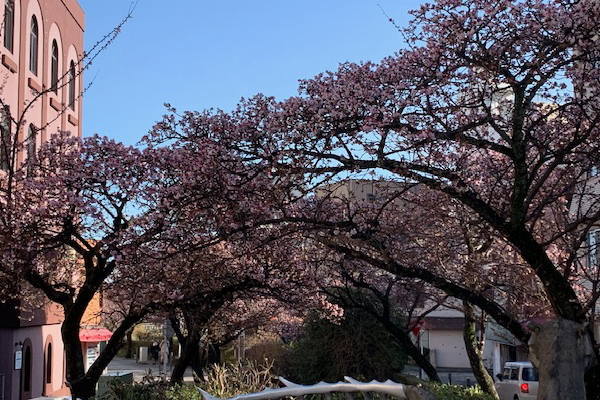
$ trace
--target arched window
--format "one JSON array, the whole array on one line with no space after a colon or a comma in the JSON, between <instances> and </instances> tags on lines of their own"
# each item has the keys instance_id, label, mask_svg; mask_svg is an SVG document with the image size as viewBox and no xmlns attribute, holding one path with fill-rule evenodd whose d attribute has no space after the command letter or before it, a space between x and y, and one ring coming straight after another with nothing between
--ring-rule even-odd
<instances>
[{"instance_id":1,"label":"arched window","mask_svg":"<svg viewBox=\"0 0 600 400\"><path fill-rule=\"evenodd\" d=\"M48 384L52 383L52 344L51 342L47 344L46 357L46 365L45 374L46 376L45 383Z\"/></svg>"},{"instance_id":2,"label":"arched window","mask_svg":"<svg viewBox=\"0 0 600 400\"><path fill-rule=\"evenodd\" d=\"M51 90L58 94L58 73L59 61L58 46L56 40L53 40L52 44L51 67Z\"/></svg>"},{"instance_id":3,"label":"arched window","mask_svg":"<svg viewBox=\"0 0 600 400\"><path fill-rule=\"evenodd\" d=\"M30 41L29 64L29 68L32 73L37 76L38 72L38 44L39 32L38 23L36 17L32 15L30 30Z\"/></svg>"},{"instance_id":4,"label":"arched window","mask_svg":"<svg viewBox=\"0 0 600 400\"><path fill-rule=\"evenodd\" d=\"M75 105L76 89L75 85L76 81L76 72L75 65L74 61L71 61L69 71L69 84L68 91L69 99L68 97L69 103L68 101L69 107L73 110L75 110Z\"/></svg>"},{"instance_id":5,"label":"arched window","mask_svg":"<svg viewBox=\"0 0 600 400\"><path fill-rule=\"evenodd\" d=\"M30 166L32 165L36 158L37 148L37 130L34 125L30 125L28 130L27 147L27 161Z\"/></svg>"},{"instance_id":6,"label":"arched window","mask_svg":"<svg viewBox=\"0 0 600 400\"><path fill-rule=\"evenodd\" d=\"M22 367L23 371L23 392L31 392L31 375L32 361L31 348L29 345L25 347L23 358L23 363Z\"/></svg>"},{"instance_id":7,"label":"arched window","mask_svg":"<svg viewBox=\"0 0 600 400\"><path fill-rule=\"evenodd\" d=\"M2 124L0 124L0 170L8 171L9 167L9 153L10 155L9 148L10 145L9 140L8 129Z\"/></svg>"},{"instance_id":8,"label":"arched window","mask_svg":"<svg viewBox=\"0 0 600 400\"><path fill-rule=\"evenodd\" d=\"M4 28L4 47L12 53L13 52L14 36L14 12L15 14L14 0L5 0L4 21L3 20Z\"/></svg>"},{"instance_id":9,"label":"arched window","mask_svg":"<svg viewBox=\"0 0 600 400\"><path fill-rule=\"evenodd\" d=\"M11 132L10 115L10 110L8 106L4 109L4 112L0 112L0 169L3 170L8 171L10 166L11 156L12 142L10 132Z\"/></svg>"}]
</instances>

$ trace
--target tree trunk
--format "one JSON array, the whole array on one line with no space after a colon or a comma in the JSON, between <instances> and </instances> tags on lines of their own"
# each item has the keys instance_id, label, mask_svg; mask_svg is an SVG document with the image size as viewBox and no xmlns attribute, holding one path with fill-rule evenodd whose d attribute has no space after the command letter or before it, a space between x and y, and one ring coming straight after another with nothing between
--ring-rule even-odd
<instances>
[{"instance_id":1,"label":"tree trunk","mask_svg":"<svg viewBox=\"0 0 600 400\"><path fill-rule=\"evenodd\" d=\"M195 355L192 359L191 363L191 367L194 373L194 382L198 384L204 381L204 370L207 364L207 348L201 349L199 344L199 351L195 353Z\"/></svg>"},{"instance_id":2,"label":"tree trunk","mask_svg":"<svg viewBox=\"0 0 600 400\"><path fill-rule=\"evenodd\" d=\"M463 335L465 346L473 373L479 385L485 393L490 394L494 399L499 400L499 396L494 385L494 381L485 367L482 358L483 346L477 338L476 318L473 306L466 302L463 302L465 320L464 325Z\"/></svg>"},{"instance_id":3,"label":"tree trunk","mask_svg":"<svg viewBox=\"0 0 600 400\"><path fill-rule=\"evenodd\" d=\"M133 328L127 332L126 337L126 352L125 357L129 359L133 358L133 347L132 338Z\"/></svg>"},{"instance_id":4,"label":"tree trunk","mask_svg":"<svg viewBox=\"0 0 600 400\"><path fill-rule=\"evenodd\" d=\"M61 334L64 345L66 368L66 380L71 392L72 399L87 399L95 395L95 385L91 385L85 379L85 370L82 345L79 336L80 322L81 318L69 309L64 309L65 318L61 327Z\"/></svg>"},{"instance_id":5,"label":"tree trunk","mask_svg":"<svg viewBox=\"0 0 600 400\"><path fill-rule=\"evenodd\" d=\"M551 400L586 400L585 380L586 359L591 356L591 347L587 332L582 324L564 319L558 319L535 327L529 345L531 359L538 369L540 378L538 395L538 399Z\"/></svg>"},{"instance_id":6,"label":"tree trunk","mask_svg":"<svg viewBox=\"0 0 600 400\"><path fill-rule=\"evenodd\" d=\"M211 366L212 365L221 363L221 348L220 344L216 343L209 343L207 347L207 358L206 362L207 366Z\"/></svg>"},{"instance_id":7,"label":"tree trunk","mask_svg":"<svg viewBox=\"0 0 600 400\"><path fill-rule=\"evenodd\" d=\"M78 400L89 400L94 399L96 392L96 386L97 382L93 380L88 377L84 376L83 378L75 381L71 383L70 392L71 390L71 398Z\"/></svg>"},{"instance_id":8,"label":"tree trunk","mask_svg":"<svg viewBox=\"0 0 600 400\"><path fill-rule=\"evenodd\" d=\"M587 400L600 400L600 365L596 364L591 368L587 370L585 375L586 389Z\"/></svg>"},{"instance_id":9,"label":"tree trunk","mask_svg":"<svg viewBox=\"0 0 600 400\"><path fill-rule=\"evenodd\" d=\"M73 312L68 314L65 309L65 319L61 328L61 332L66 354L67 381L71 391L71 395L73 399L89 400L95 396L96 385L100 376L104 370L115 356L122 345L122 341L128 330L143 317L144 312L128 315L114 331L112 336L98 357L86 372L83 360L83 351L79 335L81 316Z\"/></svg>"},{"instance_id":10,"label":"tree trunk","mask_svg":"<svg viewBox=\"0 0 600 400\"><path fill-rule=\"evenodd\" d=\"M380 321L384 326L400 344L407 354L425 373L431 381L441 382L436 369L431 363L428 357L422 354L418 346L415 345L409 333L399 327L387 319L379 318Z\"/></svg>"},{"instance_id":11,"label":"tree trunk","mask_svg":"<svg viewBox=\"0 0 600 400\"><path fill-rule=\"evenodd\" d=\"M171 384L178 384L183 382L185 371L190 364L194 361L194 357L198 357L199 349L199 343L201 334L201 330L192 326L188 328L188 334L184 342L181 356L177 361L173 369L170 380Z\"/></svg>"}]
</instances>

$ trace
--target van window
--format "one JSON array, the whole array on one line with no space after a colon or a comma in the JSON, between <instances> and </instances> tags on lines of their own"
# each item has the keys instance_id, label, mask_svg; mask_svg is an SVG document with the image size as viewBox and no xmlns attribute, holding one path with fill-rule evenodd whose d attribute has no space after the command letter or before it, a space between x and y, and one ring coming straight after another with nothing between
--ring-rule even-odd
<instances>
[{"instance_id":1,"label":"van window","mask_svg":"<svg viewBox=\"0 0 600 400\"><path fill-rule=\"evenodd\" d=\"M520 379L518 377L519 369L517 368L512 368L511 371L510 380L516 380Z\"/></svg>"},{"instance_id":2,"label":"van window","mask_svg":"<svg viewBox=\"0 0 600 400\"><path fill-rule=\"evenodd\" d=\"M505 368L503 374L503 379L505 379L506 380L510 378L510 373L511 369L509 368Z\"/></svg>"},{"instance_id":3,"label":"van window","mask_svg":"<svg viewBox=\"0 0 600 400\"><path fill-rule=\"evenodd\" d=\"M535 382L539 381L539 378L537 369L533 368L523 368L522 373L522 377L523 381Z\"/></svg>"}]
</instances>

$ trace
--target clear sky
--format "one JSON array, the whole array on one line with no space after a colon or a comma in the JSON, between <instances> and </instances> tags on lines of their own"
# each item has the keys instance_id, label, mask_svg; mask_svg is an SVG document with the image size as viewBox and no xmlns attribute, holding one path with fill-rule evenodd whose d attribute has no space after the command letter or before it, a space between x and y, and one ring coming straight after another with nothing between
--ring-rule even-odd
<instances>
[{"instance_id":1,"label":"clear sky","mask_svg":"<svg viewBox=\"0 0 600 400\"><path fill-rule=\"evenodd\" d=\"M383 14L381 8L403 26L408 20L408 10L418 6L422 0L140 0L134 16L114 43L95 62L85 76L87 82L94 77L94 83L84 98L84 135L99 133L132 144L136 143L163 114L165 101L182 110L200 110L213 107L229 110L242 98L261 92L281 99L296 94L298 79L311 77L322 71L335 69L340 62L375 60L391 55L403 45L401 36ZM86 47L90 46L119 22L129 8L129 0L79 0L86 13Z\"/></svg>"}]
</instances>

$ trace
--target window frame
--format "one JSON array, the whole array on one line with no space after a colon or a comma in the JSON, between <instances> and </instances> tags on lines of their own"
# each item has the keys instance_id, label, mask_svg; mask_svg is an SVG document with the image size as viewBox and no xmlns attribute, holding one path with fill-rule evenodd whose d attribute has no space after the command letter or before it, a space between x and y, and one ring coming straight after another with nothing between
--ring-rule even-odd
<instances>
[{"instance_id":1,"label":"window frame","mask_svg":"<svg viewBox=\"0 0 600 400\"><path fill-rule=\"evenodd\" d=\"M29 36L30 40L29 45L29 71L38 77L39 67L39 24L36 16L32 15L30 23L30 31ZM35 39L35 47L34 44L34 37Z\"/></svg>"},{"instance_id":2,"label":"window frame","mask_svg":"<svg viewBox=\"0 0 600 400\"><path fill-rule=\"evenodd\" d=\"M587 236L587 253L588 259L587 259L589 267L598 266L598 260L600 245L600 228L596 228L594 229L590 229Z\"/></svg>"},{"instance_id":3,"label":"window frame","mask_svg":"<svg viewBox=\"0 0 600 400\"><path fill-rule=\"evenodd\" d=\"M76 93L76 76L77 78L75 63L72 59L69 65L69 73L68 96L68 104L72 111L75 111Z\"/></svg>"},{"instance_id":4,"label":"window frame","mask_svg":"<svg viewBox=\"0 0 600 400\"><path fill-rule=\"evenodd\" d=\"M33 357L31 345L26 345L23 351L23 367L22 365L23 373L23 391L29 393L31 392L32 388L32 366L33 362L32 357Z\"/></svg>"},{"instance_id":5,"label":"window frame","mask_svg":"<svg viewBox=\"0 0 600 400\"><path fill-rule=\"evenodd\" d=\"M51 71L50 75L51 85L50 87L53 92L58 95L59 63L60 53L59 55L58 43L56 39L53 39L51 47Z\"/></svg>"},{"instance_id":6,"label":"window frame","mask_svg":"<svg viewBox=\"0 0 600 400\"><path fill-rule=\"evenodd\" d=\"M10 169L11 161L11 149L13 144L11 134L11 127L10 110L7 106L3 113L0 110L0 170L7 171Z\"/></svg>"},{"instance_id":7,"label":"window frame","mask_svg":"<svg viewBox=\"0 0 600 400\"><path fill-rule=\"evenodd\" d=\"M53 348L52 343L50 340L47 344L46 348L45 361L45 368L44 372L45 376L44 383L47 384L52 384L52 365L53 359L52 361L53 356L52 352Z\"/></svg>"},{"instance_id":8,"label":"window frame","mask_svg":"<svg viewBox=\"0 0 600 400\"><path fill-rule=\"evenodd\" d=\"M36 159L37 151L37 139L38 129L31 123L28 130L27 147L27 161L28 167L31 167L33 163Z\"/></svg>"},{"instance_id":9,"label":"window frame","mask_svg":"<svg viewBox=\"0 0 600 400\"><path fill-rule=\"evenodd\" d=\"M15 23L15 0L5 0L4 16L3 23L4 24L3 31L4 36L3 41L4 47L11 52L11 55L14 51L14 45Z\"/></svg>"}]
</instances>

